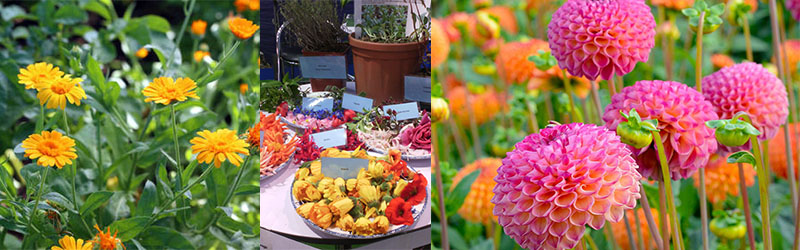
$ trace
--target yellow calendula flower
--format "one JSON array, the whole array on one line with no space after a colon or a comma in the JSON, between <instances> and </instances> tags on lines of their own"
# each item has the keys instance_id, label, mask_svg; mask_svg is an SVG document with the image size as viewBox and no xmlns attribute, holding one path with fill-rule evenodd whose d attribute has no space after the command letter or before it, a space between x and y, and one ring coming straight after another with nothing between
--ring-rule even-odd
<instances>
[{"instance_id":1,"label":"yellow calendula flower","mask_svg":"<svg viewBox=\"0 0 800 250\"><path fill-rule=\"evenodd\" d=\"M385 216L378 216L373 220L372 224L372 228L375 234L383 234L389 231L390 224L387 217Z\"/></svg>"},{"instance_id":2,"label":"yellow calendula flower","mask_svg":"<svg viewBox=\"0 0 800 250\"><path fill-rule=\"evenodd\" d=\"M309 218L309 215L315 203L307 202L309 203L305 203L297 208L296 210L298 214L302 216L304 218Z\"/></svg>"},{"instance_id":3,"label":"yellow calendula flower","mask_svg":"<svg viewBox=\"0 0 800 250\"><path fill-rule=\"evenodd\" d=\"M340 219L335 222L335 226L345 231L353 231L355 226L355 225L354 221L351 215L347 214L343 215L345 216L340 217Z\"/></svg>"},{"instance_id":4,"label":"yellow calendula flower","mask_svg":"<svg viewBox=\"0 0 800 250\"><path fill-rule=\"evenodd\" d=\"M201 36L202 36L205 34L207 26L207 22L206 22L202 20L196 20L192 22L191 27L191 32L196 35Z\"/></svg>"},{"instance_id":5,"label":"yellow calendula flower","mask_svg":"<svg viewBox=\"0 0 800 250\"><path fill-rule=\"evenodd\" d=\"M19 84L24 84L26 89L40 88L36 86L47 86L44 84L49 84L53 80L64 75L64 72L60 71L58 67L55 67L51 64L44 62L38 62L40 63L31 64L24 68L20 68L20 73L18 74Z\"/></svg>"},{"instance_id":6,"label":"yellow calendula flower","mask_svg":"<svg viewBox=\"0 0 800 250\"><path fill-rule=\"evenodd\" d=\"M39 90L37 96L42 106L47 102L46 108L54 108L58 107L65 110L67 101L78 106L80 105L80 100L88 98L80 83L83 79L79 78L72 78L71 75L66 75L49 80L35 87Z\"/></svg>"},{"instance_id":7,"label":"yellow calendula flower","mask_svg":"<svg viewBox=\"0 0 800 250\"><path fill-rule=\"evenodd\" d=\"M239 86L240 93L244 95L247 91L249 89L249 85L246 83L241 83Z\"/></svg>"},{"instance_id":8,"label":"yellow calendula flower","mask_svg":"<svg viewBox=\"0 0 800 250\"><path fill-rule=\"evenodd\" d=\"M210 52L198 50L199 51L195 51L193 55L195 61L197 62L201 62L206 56L210 56Z\"/></svg>"},{"instance_id":9,"label":"yellow calendula flower","mask_svg":"<svg viewBox=\"0 0 800 250\"><path fill-rule=\"evenodd\" d=\"M214 162L215 167L219 168L222 162L227 159L234 165L239 167L243 160L238 154L249 155L248 146L250 145L245 141L237 136L235 131L228 129L220 129L213 132L206 130L198 132L199 137L195 137L190 140L192 153L197 154L197 160L201 163L209 163Z\"/></svg>"},{"instance_id":10,"label":"yellow calendula flower","mask_svg":"<svg viewBox=\"0 0 800 250\"><path fill-rule=\"evenodd\" d=\"M91 242L98 244L101 250L112 250L116 249L118 244L123 246L124 249L125 247L117 236L118 231L115 231L113 236L111 235L110 228L107 228L107 231L105 233L101 230L97 224L93 226L100 232L95 235L95 239Z\"/></svg>"},{"instance_id":11,"label":"yellow calendula flower","mask_svg":"<svg viewBox=\"0 0 800 250\"><path fill-rule=\"evenodd\" d=\"M135 56L141 59L142 59L148 56L149 52L145 47L141 48L135 52Z\"/></svg>"},{"instance_id":12,"label":"yellow calendula flower","mask_svg":"<svg viewBox=\"0 0 800 250\"><path fill-rule=\"evenodd\" d=\"M370 220L365 217L360 217L355 221L354 230L353 232L358 235L371 235L374 233L373 232Z\"/></svg>"},{"instance_id":13,"label":"yellow calendula flower","mask_svg":"<svg viewBox=\"0 0 800 250\"><path fill-rule=\"evenodd\" d=\"M345 197L333 202L329 205L329 208L333 214L341 217L348 213L354 206L354 205L353 201L349 198Z\"/></svg>"},{"instance_id":14,"label":"yellow calendula flower","mask_svg":"<svg viewBox=\"0 0 800 250\"><path fill-rule=\"evenodd\" d=\"M93 243L88 241L84 243L84 239L79 239L77 240L71 236L67 235L58 240L59 246L52 246L50 250L93 250Z\"/></svg>"},{"instance_id":15,"label":"yellow calendula flower","mask_svg":"<svg viewBox=\"0 0 800 250\"><path fill-rule=\"evenodd\" d=\"M297 201L316 201L322 198L321 194L317 188L312 184L306 181L295 181L292 189L292 193Z\"/></svg>"},{"instance_id":16,"label":"yellow calendula flower","mask_svg":"<svg viewBox=\"0 0 800 250\"><path fill-rule=\"evenodd\" d=\"M228 20L229 27L231 31L234 35L240 39L248 39L259 29L259 25L254 25L252 21L240 17L236 17Z\"/></svg>"},{"instance_id":17,"label":"yellow calendula flower","mask_svg":"<svg viewBox=\"0 0 800 250\"><path fill-rule=\"evenodd\" d=\"M332 224L333 215L328 207L326 200L322 200L314 204L310 213L308 219L321 228L326 229Z\"/></svg>"},{"instance_id":18,"label":"yellow calendula flower","mask_svg":"<svg viewBox=\"0 0 800 250\"><path fill-rule=\"evenodd\" d=\"M185 101L189 97L199 99L194 89L197 87L196 83L188 77L180 78L176 80L170 77L158 77L146 87L142 90L142 94L147 97L144 102L153 102L167 105L174 101Z\"/></svg>"},{"instance_id":19,"label":"yellow calendula flower","mask_svg":"<svg viewBox=\"0 0 800 250\"><path fill-rule=\"evenodd\" d=\"M75 146L75 141L67 136L63 136L59 131L42 131L41 134L33 134L23 141L21 147L25 149L25 153L24 156L33 160L38 158L37 164L46 167L57 166L59 169L68 164L72 164L72 160L77 158Z\"/></svg>"}]
</instances>

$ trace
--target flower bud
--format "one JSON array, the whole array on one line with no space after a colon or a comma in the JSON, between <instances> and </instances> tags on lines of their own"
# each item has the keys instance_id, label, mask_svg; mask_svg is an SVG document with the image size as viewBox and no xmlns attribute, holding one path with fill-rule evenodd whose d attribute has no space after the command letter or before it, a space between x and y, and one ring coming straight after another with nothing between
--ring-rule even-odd
<instances>
[{"instance_id":1,"label":"flower bud","mask_svg":"<svg viewBox=\"0 0 800 250\"><path fill-rule=\"evenodd\" d=\"M438 122L443 121L449 119L450 113L449 107L447 103L443 98L437 97L431 97L431 110L432 108L431 117L433 122Z\"/></svg>"},{"instance_id":2,"label":"flower bud","mask_svg":"<svg viewBox=\"0 0 800 250\"><path fill-rule=\"evenodd\" d=\"M709 228L712 233L717 236L723 239L730 240L740 239L740 238L744 237L746 230L746 226L740 221L737 223L731 223L732 218L718 217L711 220Z\"/></svg>"},{"instance_id":3,"label":"flower bud","mask_svg":"<svg viewBox=\"0 0 800 250\"><path fill-rule=\"evenodd\" d=\"M622 122L617 126L616 131L620 138L621 142L637 148L643 148L649 146L653 139L652 131L657 131L657 127L653 120L642 121L635 109L633 109L627 114L621 111L620 110L621 115L629 121Z\"/></svg>"},{"instance_id":4,"label":"flower bud","mask_svg":"<svg viewBox=\"0 0 800 250\"><path fill-rule=\"evenodd\" d=\"M491 16L489 12L479 11L476 13L477 23L476 28L479 35L484 38L488 39L499 38L500 36L500 27L498 21Z\"/></svg>"}]
</instances>

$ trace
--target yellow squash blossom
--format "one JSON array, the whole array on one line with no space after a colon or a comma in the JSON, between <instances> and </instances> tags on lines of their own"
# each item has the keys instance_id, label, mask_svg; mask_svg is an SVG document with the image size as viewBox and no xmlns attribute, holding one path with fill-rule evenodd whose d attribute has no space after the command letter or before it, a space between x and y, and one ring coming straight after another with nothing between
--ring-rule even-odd
<instances>
[{"instance_id":1,"label":"yellow squash blossom","mask_svg":"<svg viewBox=\"0 0 800 250\"><path fill-rule=\"evenodd\" d=\"M335 226L342 230L347 231L349 232L354 230L355 224L353 219L351 215L347 214L343 215L345 216L340 217L340 219L335 222Z\"/></svg>"},{"instance_id":2,"label":"yellow squash blossom","mask_svg":"<svg viewBox=\"0 0 800 250\"><path fill-rule=\"evenodd\" d=\"M45 86L55 79L64 75L64 72L60 71L58 67L55 67L51 64L44 62L38 62L40 63L31 64L24 68L20 68L20 72L18 75L19 83L25 85L25 89L29 89L38 88L37 86Z\"/></svg>"},{"instance_id":3,"label":"yellow squash blossom","mask_svg":"<svg viewBox=\"0 0 800 250\"><path fill-rule=\"evenodd\" d=\"M112 250L116 249L118 244L123 246L124 249L125 247L117 236L118 231L115 231L113 236L111 235L110 228L107 228L107 231L105 233L101 230L97 224L93 226L100 232L95 235L93 242L99 245L99 249L104 250Z\"/></svg>"},{"instance_id":4,"label":"yellow squash blossom","mask_svg":"<svg viewBox=\"0 0 800 250\"><path fill-rule=\"evenodd\" d=\"M358 187L358 193L361 198L364 202L368 204L376 202L380 197L379 194L378 188L374 186L370 185L363 185Z\"/></svg>"},{"instance_id":5,"label":"yellow squash blossom","mask_svg":"<svg viewBox=\"0 0 800 250\"><path fill-rule=\"evenodd\" d=\"M402 179L400 179L399 181L398 179L397 185L394 189L392 194L396 197L396 196L400 196L400 194L404 188L408 185L408 182Z\"/></svg>"},{"instance_id":6,"label":"yellow squash blossom","mask_svg":"<svg viewBox=\"0 0 800 250\"><path fill-rule=\"evenodd\" d=\"M80 99L86 99L87 97L85 92L81 86L82 78L72 78L71 75L64 75L45 82L35 87L39 90L37 97L42 105L47 103L46 108L54 108L58 107L62 109L66 109L66 103L68 102L80 106Z\"/></svg>"},{"instance_id":7,"label":"yellow squash blossom","mask_svg":"<svg viewBox=\"0 0 800 250\"><path fill-rule=\"evenodd\" d=\"M385 216L378 216L373 220L372 225L372 226L374 233L379 234L383 234L389 231L390 224L387 217Z\"/></svg>"},{"instance_id":8,"label":"yellow squash blossom","mask_svg":"<svg viewBox=\"0 0 800 250\"><path fill-rule=\"evenodd\" d=\"M309 215L311 221L318 226L326 230L332 223L333 215L328 207L326 200L322 200L316 203L315 203Z\"/></svg>"},{"instance_id":9,"label":"yellow squash blossom","mask_svg":"<svg viewBox=\"0 0 800 250\"><path fill-rule=\"evenodd\" d=\"M356 189L357 179L348 179L346 182L346 188L348 192L349 192Z\"/></svg>"},{"instance_id":10,"label":"yellow squash blossom","mask_svg":"<svg viewBox=\"0 0 800 250\"><path fill-rule=\"evenodd\" d=\"M292 192L295 198L299 201L316 201L322 198L321 194L317 188L310 183L306 181L296 181L292 189Z\"/></svg>"},{"instance_id":11,"label":"yellow squash blossom","mask_svg":"<svg viewBox=\"0 0 800 250\"><path fill-rule=\"evenodd\" d=\"M201 36L202 36L205 34L207 26L207 22L206 22L202 20L196 20L192 22L191 27L191 32L196 35Z\"/></svg>"},{"instance_id":12,"label":"yellow squash blossom","mask_svg":"<svg viewBox=\"0 0 800 250\"><path fill-rule=\"evenodd\" d=\"M329 208L332 213L337 216L343 216L349 212L354 206L354 205L353 201L349 198L342 198L338 200L333 202L329 205Z\"/></svg>"},{"instance_id":13,"label":"yellow squash blossom","mask_svg":"<svg viewBox=\"0 0 800 250\"><path fill-rule=\"evenodd\" d=\"M63 136L59 131L42 131L41 134L33 134L23 141L21 147L25 149L25 153L24 156L33 160L38 158L37 164L46 167L56 166L60 169L65 165L72 164L72 160L77 158L75 146L75 141L67 136Z\"/></svg>"},{"instance_id":14,"label":"yellow squash blossom","mask_svg":"<svg viewBox=\"0 0 800 250\"><path fill-rule=\"evenodd\" d=\"M203 163L209 163L214 162L215 167L219 168L222 162L227 159L234 165L239 167L243 160L238 154L249 155L248 148L249 144L242 139L238 138L235 131L228 129L220 129L213 132L206 130L198 132L199 137L195 137L190 140L192 153L197 155L198 162Z\"/></svg>"},{"instance_id":15,"label":"yellow squash blossom","mask_svg":"<svg viewBox=\"0 0 800 250\"><path fill-rule=\"evenodd\" d=\"M305 203L297 208L296 210L299 215L300 215L304 218L309 218L309 215L315 203L308 202L310 203Z\"/></svg>"},{"instance_id":16,"label":"yellow squash blossom","mask_svg":"<svg viewBox=\"0 0 800 250\"><path fill-rule=\"evenodd\" d=\"M355 234L360 235L372 235L373 233L370 220L365 217L360 217L355 221L354 232Z\"/></svg>"},{"instance_id":17,"label":"yellow squash blossom","mask_svg":"<svg viewBox=\"0 0 800 250\"><path fill-rule=\"evenodd\" d=\"M252 21L240 17L236 17L228 20L229 27L231 31L234 35L240 39L248 39L259 29L259 25L254 25Z\"/></svg>"},{"instance_id":18,"label":"yellow squash blossom","mask_svg":"<svg viewBox=\"0 0 800 250\"><path fill-rule=\"evenodd\" d=\"M297 170L295 174L295 180L297 181L301 181L305 180L306 177L308 177L309 173L310 172L308 168L301 168Z\"/></svg>"},{"instance_id":19,"label":"yellow squash blossom","mask_svg":"<svg viewBox=\"0 0 800 250\"><path fill-rule=\"evenodd\" d=\"M199 99L194 89L197 87L196 83L188 77L180 78L176 80L170 77L158 77L142 90L142 94L147 97L144 102L153 102L167 105L174 101L185 101L189 97Z\"/></svg>"},{"instance_id":20,"label":"yellow squash blossom","mask_svg":"<svg viewBox=\"0 0 800 250\"><path fill-rule=\"evenodd\" d=\"M370 161L368 165L368 173L371 178L383 178L384 176L384 169L382 165L377 163L377 161Z\"/></svg>"},{"instance_id":21,"label":"yellow squash blossom","mask_svg":"<svg viewBox=\"0 0 800 250\"><path fill-rule=\"evenodd\" d=\"M72 236L66 235L58 240L59 246L52 246L50 250L93 250L93 243L88 241L84 243L84 239L79 239L76 241Z\"/></svg>"},{"instance_id":22,"label":"yellow squash blossom","mask_svg":"<svg viewBox=\"0 0 800 250\"><path fill-rule=\"evenodd\" d=\"M148 56L149 52L145 47L141 48L135 52L135 56L141 59L142 59Z\"/></svg>"}]
</instances>

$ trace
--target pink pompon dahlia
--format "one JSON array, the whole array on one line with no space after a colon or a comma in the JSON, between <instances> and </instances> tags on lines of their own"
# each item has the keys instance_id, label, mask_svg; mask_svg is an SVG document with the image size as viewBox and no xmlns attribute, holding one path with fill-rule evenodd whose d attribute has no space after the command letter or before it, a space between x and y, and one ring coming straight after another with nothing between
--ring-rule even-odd
<instances>
[{"instance_id":1,"label":"pink pompon dahlia","mask_svg":"<svg viewBox=\"0 0 800 250\"><path fill-rule=\"evenodd\" d=\"M787 92L781 80L759 64L750 62L746 62L724 68L702 79L704 97L713 105L713 109L721 119L731 119L737 113L741 111L747 112L751 118L754 126L763 133L759 136L759 140L767 140L775 136L781 125L785 124L788 114L788 103ZM739 147L720 147L721 151L728 153L750 148L749 143Z\"/></svg>"},{"instance_id":2,"label":"pink pompon dahlia","mask_svg":"<svg viewBox=\"0 0 800 250\"><path fill-rule=\"evenodd\" d=\"M493 190L494 196L491 201L495 206L493 212L508 235L524 248L533 249L566 249L573 248L581 238L587 225L595 229L602 228L606 220L613 222L620 221L625 210L634 208L640 196L640 175L630 151L615 133L592 124L573 123L564 125L558 125L542 129L539 134L531 134L517 144L515 149L507 154L498 170L495 179L497 183Z\"/></svg>"},{"instance_id":3,"label":"pink pompon dahlia","mask_svg":"<svg viewBox=\"0 0 800 250\"><path fill-rule=\"evenodd\" d=\"M786 0L785 3L786 7L791 13L793 18L796 20L800 21L800 0Z\"/></svg>"},{"instance_id":4,"label":"pink pompon dahlia","mask_svg":"<svg viewBox=\"0 0 800 250\"><path fill-rule=\"evenodd\" d=\"M654 119L658 121L658 127L668 162L671 176L673 180L688 178L701 167L705 167L710 157L717 149L717 143L714 134L714 130L704 125L706 121L719 119L711 104L696 90L678 82L653 80L655 81L638 81L633 86L625 87L618 93L612 96L611 104L606 107L603 118L607 128L616 131L617 126L626 120L621 116L620 111L628 112L635 108L642 120ZM638 150L629 146L639 166L640 171L644 177L662 180L662 174L655 145L653 143Z\"/></svg>"},{"instance_id":5,"label":"pink pompon dahlia","mask_svg":"<svg viewBox=\"0 0 800 250\"><path fill-rule=\"evenodd\" d=\"M648 5L642 0L569 0L555 11L548 26L548 33L549 45L561 68L566 68L570 74L580 77L584 76L593 81L599 76L605 79L609 79L614 75L625 75L633 70L637 62L644 62L648 60L649 54L654 45L656 23Z\"/></svg>"}]
</instances>

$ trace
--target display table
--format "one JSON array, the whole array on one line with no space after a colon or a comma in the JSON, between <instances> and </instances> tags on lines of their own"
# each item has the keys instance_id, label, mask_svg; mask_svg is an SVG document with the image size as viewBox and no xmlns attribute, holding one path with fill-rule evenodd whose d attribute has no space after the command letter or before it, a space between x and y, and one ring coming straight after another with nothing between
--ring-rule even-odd
<instances>
[{"instance_id":1,"label":"display table","mask_svg":"<svg viewBox=\"0 0 800 250\"><path fill-rule=\"evenodd\" d=\"M431 213L431 165L430 160L413 160L407 164L424 175L428 181L428 188L427 203L422 214L418 220L406 230L398 234L376 239L350 239L333 236L312 228L305 224L301 216L296 213L290 199L292 183L294 179L294 175L300 164L292 164L260 182L260 213L261 241L262 249L292 249L313 248L302 243L325 244L335 245L346 248L356 245L362 245L366 249L395 248L409 249L429 245L431 241L430 237Z\"/></svg>"}]
</instances>

